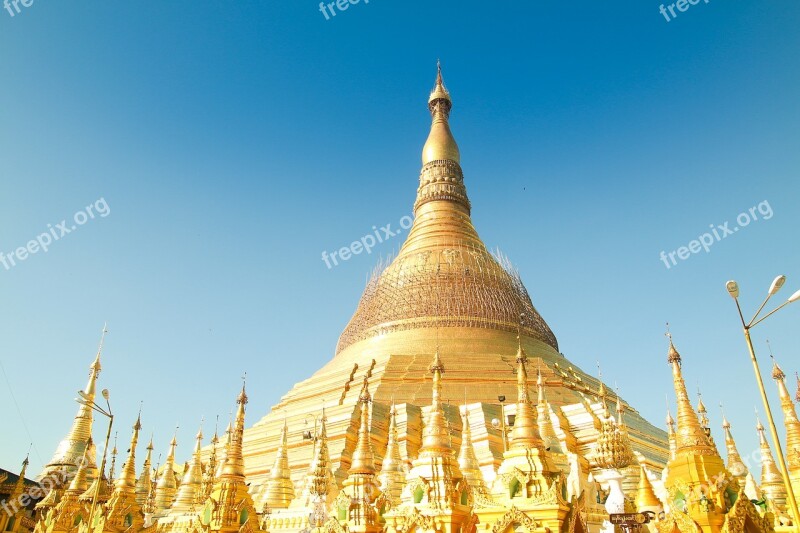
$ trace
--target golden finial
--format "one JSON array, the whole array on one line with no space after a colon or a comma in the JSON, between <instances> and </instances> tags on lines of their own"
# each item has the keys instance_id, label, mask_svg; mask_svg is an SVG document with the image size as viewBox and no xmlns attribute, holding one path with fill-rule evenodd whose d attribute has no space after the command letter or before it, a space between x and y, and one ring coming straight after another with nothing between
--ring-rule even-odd
<instances>
[{"instance_id":1,"label":"golden finial","mask_svg":"<svg viewBox=\"0 0 800 533\"><path fill-rule=\"evenodd\" d=\"M432 124L430 133L423 149L422 161L424 165L434 161L443 161L447 160L460 163L460 155L458 147L449 127L448 121L452 103L450 95L444 84L440 64L438 64L436 82L428 101L428 107L432 117Z\"/></svg>"},{"instance_id":2,"label":"golden finial","mask_svg":"<svg viewBox=\"0 0 800 533\"><path fill-rule=\"evenodd\" d=\"M114 443L113 447L111 451L111 460L109 472L108 477L109 482L113 482L115 475L115 468L116 458L118 453L117 446L118 432L115 432L114 439Z\"/></svg>"},{"instance_id":3,"label":"golden finial","mask_svg":"<svg viewBox=\"0 0 800 533\"><path fill-rule=\"evenodd\" d=\"M672 335L670 331L670 326L668 321L666 324L666 331L665 335L669 340L669 348L667 360L669 364L677 363L679 366L682 361L680 355L675 347L673 343L673 339Z\"/></svg>"},{"instance_id":4,"label":"golden finial","mask_svg":"<svg viewBox=\"0 0 800 533\"><path fill-rule=\"evenodd\" d=\"M369 405L371 402L371 397L368 388L368 378L365 374L364 381L361 393L359 397L360 407L360 423L356 448L353 454L351 466L348 474L375 474L374 455L371 442L371 437L369 421Z\"/></svg>"},{"instance_id":5,"label":"golden finial","mask_svg":"<svg viewBox=\"0 0 800 533\"><path fill-rule=\"evenodd\" d=\"M800 403L800 374L796 373L796 384L797 388L796 390L795 401L799 403Z\"/></svg>"}]
</instances>

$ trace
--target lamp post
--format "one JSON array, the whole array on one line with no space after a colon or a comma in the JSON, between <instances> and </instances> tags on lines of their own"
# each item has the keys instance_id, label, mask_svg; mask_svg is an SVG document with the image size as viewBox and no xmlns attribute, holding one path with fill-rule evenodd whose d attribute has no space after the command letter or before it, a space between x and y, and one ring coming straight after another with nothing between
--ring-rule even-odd
<instances>
[{"instance_id":1,"label":"lamp post","mask_svg":"<svg viewBox=\"0 0 800 533\"><path fill-rule=\"evenodd\" d=\"M109 402L109 393L108 389L103 389L101 393L106 402L107 409L104 409L95 402L92 397L82 391L78 391L79 396L76 401L107 417L109 421L100 469L98 474L97 483L92 499L88 520L88 530L90 531L94 528L93 521L103 475L105 470L106 458L113 422L113 416Z\"/></svg>"},{"instance_id":2,"label":"lamp post","mask_svg":"<svg viewBox=\"0 0 800 533\"><path fill-rule=\"evenodd\" d=\"M759 319L760 314L772 296L780 290L786 281L786 276L780 275L774 279L768 291L767 296L750 321L746 323L738 300L739 292L738 282L732 280L727 282L726 287L730 295L734 299L743 328L744 337L746 341L757 382L767 417L771 435L776 448L784 484L787 492L787 497L792 514L795 529L800 531L800 512L790 480L787 465L766 393L749 331L755 326L784 307L800 299L800 290L796 291L783 303Z\"/></svg>"}]
</instances>

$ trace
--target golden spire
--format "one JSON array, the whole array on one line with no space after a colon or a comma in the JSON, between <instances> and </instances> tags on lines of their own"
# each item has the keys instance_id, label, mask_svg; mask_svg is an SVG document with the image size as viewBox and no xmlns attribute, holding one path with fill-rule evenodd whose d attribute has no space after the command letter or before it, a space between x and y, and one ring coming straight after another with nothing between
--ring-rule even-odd
<instances>
[{"instance_id":1,"label":"golden spire","mask_svg":"<svg viewBox=\"0 0 800 533\"><path fill-rule=\"evenodd\" d=\"M177 486L177 481L174 470L175 454L177 443L176 435L177 429L171 441L167 457L163 467L163 471L158 479L156 484L155 501L155 514L160 515L165 514L174 502Z\"/></svg>"},{"instance_id":2,"label":"golden spire","mask_svg":"<svg viewBox=\"0 0 800 533\"><path fill-rule=\"evenodd\" d=\"M201 487L198 500L203 502L210 494L216 481L217 463L217 448L219 441L217 430L215 428L215 432L210 442L211 443L209 456L204 473L203 472Z\"/></svg>"},{"instance_id":3,"label":"golden spire","mask_svg":"<svg viewBox=\"0 0 800 533\"><path fill-rule=\"evenodd\" d=\"M139 415L133 427L133 431L128 452L128 457L123 465L120 477L116 480L115 487L120 488L131 489L135 494L137 483L135 465L135 450L138 442L139 434L141 427L141 416Z\"/></svg>"},{"instance_id":4,"label":"golden spire","mask_svg":"<svg viewBox=\"0 0 800 533\"><path fill-rule=\"evenodd\" d=\"M275 461L271 470L267 484L265 500L271 509L287 508L295 496L294 487L291 480L291 472L289 468L288 453L288 427L285 418L284 423L281 433L279 446L276 453Z\"/></svg>"},{"instance_id":5,"label":"golden spire","mask_svg":"<svg viewBox=\"0 0 800 533\"><path fill-rule=\"evenodd\" d=\"M323 404L319 433L317 437L318 444L316 446L315 453L309 471L307 479L307 491L310 496L323 501L328 502L332 501L333 494L336 487L336 482L332 471L328 446L325 409Z\"/></svg>"},{"instance_id":6,"label":"golden spire","mask_svg":"<svg viewBox=\"0 0 800 533\"><path fill-rule=\"evenodd\" d=\"M743 486L748 472L747 468L742 460L731 432L731 425L723 413L723 418L722 427L724 432L727 455L727 469L732 475L740 479L740 484Z\"/></svg>"},{"instance_id":7,"label":"golden spire","mask_svg":"<svg viewBox=\"0 0 800 533\"><path fill-rule=\"evenodd\" d=\"M88 454L86 454L81 461L79 461L78 469L74 477L71 481L68 487L67 492L73 493L77 496L82 494L88 489L87 476L87 470L89 465ZM87 450L89 446L87 442Z\"/></svg>"},{"instance_id":8,"label":"golden spire","mask_svg":"<svg viewBox=\"0 0 800 533\"><path fill-rule=\"evenodd\" d=\"M670 460L674 460L676 456L676 443L675 422L674 418L673 418L669 409L667 409L667 416L666 421L668 429L668 436L670 455Z\"/></svg>"},{"instance_id":9,"label":"golden spire","mask_svg":"<svg viewBox=\"0 0 800 533\"><path fill-rule=\"evenodd\" d=\"M472 440L468 406L465 402L462 420L462 439L458 457L459 466L463 475L467 482L472 488L474 492L485 494L488 492L480 465L475 453Z\"/></svg>"},{"instance_id":10,"label":"golden spire","mask_svg":"<svg viewBox=\"0 0 800 533\"><path fill-rule=\"evenodd\" d=\"M175 500L170 510L170 514L179 514L190 513L194 511L199 499L202 481L202 465L201 454L203 434L201 427L196 436L196 443L191 462L189 466L185 471Z\"/></svg>"},{"instance_id":11,"label":"golden spire","mask_svg":"<svg viewBox=\"0 0 800 533\"><path fill-rule=\"evenodd\" d=\"M786 430L786 445L788 461L788 468L793 477L800 475L800 421L797 415L792 398L785 383L785 375L773 357L773 367L772 376L777 385L782 409L784 416L784 423ZM798 388L798 394L800 394L800 388Z\"/></svg>"},{"instance_id":12,"label":"golden spire","mask_svg":"<svg viewBox=\"0 0 800 533\"><path fill-rule=\"evenodd\" d=\"M9 496L8 495L7 501L13 501L20 497L24 492L25 477L29 463L29 455L26 456L22 463L22 467L14 488Z\"/></svg>"},{"instance_id":13,"label":"golden spire","mask_svg":"<svg viewBox=\"0 0 800 533\"><path fill-rule=\"evenodd\" d=\"M146 449L147 450L142 471L136 483L136 501L138 505L143 506L145 505L152 486L151 479L151 474L152 464L151 462L152 452L154 448L153 444L152 435Z\"/></svg>"},{"instance_id":14,"label":"golden spire","mask_svg":"<svg viewBox=\"0 0 800 533\"><path fill-rule=\"evenodd\" d=\"M594 460L599 467L606 469L622 469L633 463L634 458L626 427L622 421L622 404L617 394L617 419L616 423L610 413L607 405L605 388L601 378L599 394L603 407L603 418L600 432L597 439L594 455Z\"/></svg>"},{"instance_id":15,"label":"golden spire","mask_svg":"<svg viewBox=\"0 0 800 533\"><path fill-rule=\"evenodd\" d=\"M422 152L422 161L423 165L436 161L448 160L457 163L461 161L458 147L449 127L449 116L452 105L452 100L448 91L444 85L441 70L441 65L437 63L437 77L435 85L429 97L428 106L432 116L432 123L431 130Z\"/></svg>"},{"instance_id":16,"label":"golden spire","mask_svg":"<svg viewBox=\"0 0 800 533\"><path fill-rule=\"evenodd\" d=\"M442 375L445 371L444 366L441 361L439 350L437 349L435 353L433 361L429 369L433 377L432 384L432 401L427 419L424 425L423 431L422 446L419 451L421 455L428 452L436 454L446 451L452 453L449 435L441 403Z\"/></svg>"},{"instance_id":17,"label":"golden spire","mask_svg":"<svg viewBox=\"0 0 800 533\"><path fill-rule=\"evenodd\" d=\"M550 408L546 397L544 381L540 369L537 372L537 379L538 399L537 408L538 414L537 423L539 432L547 449L554 453L563 453L560 442L554 428L550 414Z\"/></svg>"},{"instance_id":18,"label":"golden spire","mask_svg":"<svg viewBox=\"0 0 800 533\"><path fill-rule=\"evenodd\" d=\"M511 435L511 448L543 448L543 442L539 433L534 409L528 393L528 382L526 365L529 360L521 344L520 336L518 333L518 349L516 357L517 369L517 403L515 420Z\"/></svg>"},{"instance_id":19,"label":"golden spire","mask_svg":"<svg viewBox=\"0 0 800 533\"><path fill-rule=\"evenodd\" d=\"M225 433L225 441L222 447L222 452L218 461L218 465L216 470L215 477L219 478L222 474L225 464L227 460L227 455L230 443L231 437L232 427L232 423L233 422L229 421Z\"/></svg>"},{"instance_id":20,"label":"golden spire","mask_svg":"<svg viewBox=\"0 0 800 533\"><path fill-rule=\"evenodd\" d=\"M109 483L113 483L115 480L115 470L117 454L118 454L117 445L118 432L115 432L114 440L114 444L111 453L111 459L109 471L108 478Z\"/></svg>"},{"instance_id":21,"label":"golden spire","mask_svg":"<svg viewBox=\"0 0 800 533\"><path fill-rule=\"evenodd\" d=\"M359 396L360 412L360 423L356 448L353 454L349 474L359 473L360 474L374 474L376 471L374 464L374 455L372 446L369 419L370 404L372 402L368 387L368 378L365 374L362 390Z\"/></svg>"},{"instance_id":22,"label":"golden spire","mask_svg":"<svg viewBox=\"0 0 800 533\"><path fill-rule=\"evenodd\" d=\"M388 495L395 502L399 502L400 497L406 477L404 465L400 452L400 448L398 440L397 417L396 407L393 401L390 409L387 447L378 479L382 491Z\"/></svg>"},{"instance_id":23,"label":"golden spire","mask_svg":"<svg viewBox=\"0 0 800 533\"><path fill-rule=\"evenodd\" d=\"M648 476L644 466L640 464L640 477L635 503L638 512L651 511L655 511L663 507L660 501L655 494L653 486Z\"/></svg>"},{"instance_id":24,"label":"golden spire","mask_svg":"<svg viewBox=\"0 0 800 533\"><path fill-rule=\"evenodd\" d=\"M116 480L114 488L105 509L105 520L104 531L138 531L144 523L144 515L141 510L141 505L137 503L137 484L135 466L135 452L141 427L140 415L134 425L127 459L123 465L120 477Z\"/></svg>"},{"instance_id":25,"label":"golden spire","mask_svg":"<svg viewBox=\"0 0 800 533\"><path fill-rule=\"evenodd\" d=\"M704 455L718 455L717 450L701 426L697 415L691 405L682 374L681 365L681 357L674 345L671 334L667 333L669 340L668 363L672 366L673 384L677 400L677 423L676 446L676 456L689 456L697 454Z\"/></svg>"},{"instance_id":26,"label":"golden spire","mask_svg":"<svg viewBox=\"0 0 800 533\"><path fill-rule=\"evenodd\" d=\"M52 458L37 478L41 480L65 468L71 474L75 471L84 454L88 440L92 435L93 411L90 406L94 401L96 393L96 382L101 370L101 357L105 336L108 331L104 324L96 356L89 368L89 376L87 384L81 394L85 401L81 403L68 435L60 442ZM88 455L88 460L94 464L94 456ZM62 479L62 475L55 475L52 479Z\"/></svg>"},{"instance_id":27,"label":"golden spire","mask_svg":"<svg viewBox=\"0 0 800 533\"><path fill-rule=\"evenodd\" d=\"M225 464L222 470L221 478L233 479L234 478L243 480L245 476L242 446L245 418L245 406L248 400L245 390L245 384L243 383L241 391L237 399L237 413L235 418L233 431L230 436L229 441Z\"/></svg>"},{"instance_id":28,"label":"golden spire","mask_svg":"<svg viewBox=\"0 0 800 533\"><path fill-rule=\"evenodd\" d=\"M702 428L707 435L711 434L710 433L710 424L709 419L707 415L708 411L702 399L702 394L698 389L698 404L697 408L698 416L698 420Z\"/></svg>"},{"instance_id":29,"label":"golden spire","mask_svg":"<svg viewBox=\"0 0 800 533\"><path fill-rule=\"evenodd\" d=\"M767 498L780 509L785 509L787 498L787 494L785 486L783 482L783 478L776 464L769 445L765 435L765 428L758 419L756 428L759 434L762 470L761 481L761 489Z\"/></svg>"}]
</instances>

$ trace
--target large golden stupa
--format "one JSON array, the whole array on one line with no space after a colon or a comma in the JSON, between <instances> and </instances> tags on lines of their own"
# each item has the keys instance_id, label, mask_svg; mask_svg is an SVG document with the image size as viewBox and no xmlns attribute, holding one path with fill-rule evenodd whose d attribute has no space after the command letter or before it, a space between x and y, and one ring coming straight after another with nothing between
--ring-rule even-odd
<instances>
[{"instance_id":1,"label":"large golden stupa","mask_svg":"<svg viewBox=\"0 0 800 533\"><path fill-rule=\"evenodd\" d=\"M456 405L470 403L472 435L480 466L492 478L503 454L502 428L491 422L502 418L498 396L516 397L515 359L519 343L529 356L532 371L541 373L548 401L559 421L558 434L585 459L598 435L599 383L559 353L556 337L534 306L519 276L505 260L490 253L471 222L471 208L460 163L460 153L448 121L453 101L443 82L440 69L428 103L433 122L422 152L422 164L411 229L395 260L369 281L357 308L341 336L334 357L311 377L295 385L267 415L244 433L248 479L255 485L265 484L274 464L284 422L288 428L288 461L294 485L300 488L315 449L307 437L325 404L328 444L336 478L344 479L353 453L358 422L357 402L362 381L369 376L374 402L372 437L378 451L386 447L389 404L396 403L401 448L407 462L420 445L421 407L430 404L431 392L428 366L437 348L447 368L442 395L452 406L446 411L456 443L460 438L456 429L462 425ZM650 424L625 403L633 446L646 464L660 469L667 461L666 433ZM508 405L506 414L513 414L514 405Z\"/></svg>"},{"instance_id":2,"label":"large golden stupa","mask_svg":"<svg viewBox=\"0 0 800 533\"><path fill-rule=\"evenodd\" d=\"M737 451L727 420L723 424L728 461L726 466L711 435L705 405L691 406L682 373L682 358L670 339L667 357L677 401L677 421L667 416L668 433L654 427L596 377L589 376L559 353L557 342L510 263L489 253L472 224L458 147L448 124L452 101L439 72L428 103L433 122L424 149L412 230L394 261L370 280L354 314L341 336L333 358L310 378L295 385L267 415L245 430L247 396L243 387L237 399L236 417L221 440L216 434L204 449L202 431L197 434L191 459L182 467L174 461L177 443L173 437L165 463L153 469L151 441L137 478L136 453L141 423L137 418L120 476L114 476L116 448L106 474L106 451L98 467L92 436L92 413L100 364L99 349L71 429L40 476L40 495L31 513L23 483L15 483L1 503L9 518L0 517L0 531L23 533L615 533L785 533L798 530L786 508L787 492L760 426L763 471L759 485ZM800 487L800 423L777 363L772 375L778 385L786 426L792 487Z\"/></svg>"}]
</instances>

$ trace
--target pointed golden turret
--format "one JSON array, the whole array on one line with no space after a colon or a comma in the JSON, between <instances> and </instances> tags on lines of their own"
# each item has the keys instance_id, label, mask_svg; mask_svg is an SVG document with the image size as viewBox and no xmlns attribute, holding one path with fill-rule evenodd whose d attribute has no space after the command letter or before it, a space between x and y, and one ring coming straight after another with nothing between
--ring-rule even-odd
<instances>
[{"instance_id":1,"label":"pointed golden turret","mask_svg":"<svg viewBox=\"0 0 800 533\"><path fill-rule=\"evenodd\" d=\"M722 427L724 432L727 455L727 468L729 472L739 480L740 486L744 487L748 471L747 467L742 460L731 432L731 425L723 415L723 420Z\"/></svg>"},{"instance_id":2,"label":"pointed golden turret","mask_svg":"<svg viewBox=\"0 0 800 533\"><path fill-rule=\"evenodd\" d=\"M472 489L473 494L487 496L489 492L473 446L471 428L469 419L470 415L468 405L464 404L463 410L462 427L462 439L458 457L458 463L464 478Z\"/></svg>"},{"instance_id":3,"label":"pointed golden turret","mask_svg":"<svg viewBox=\"0 0 800 533\"><path fill-rule=\"evenodd\" d=\"M323 502L326 508L331 506L338 492L336 480L332 470L328 445L327 428L327 421L324 407L323 407L319 431L316 440L316 449L307 475L302 501L294 500L298 504L312 507L315 503Z\"/></svg>"},{"instance_id":4,"label":"pointed golden turret","mask_svg":"<svg viewBox=\"0 0 800 533\"><path fill-rule=\"evenodd\" d=\"M127 531L140 531L144 523L145 518L140 506L137 502L136 485L137 485L135 465L135 452L141 427L140 416L134 425L127 459L123 465L120 477L116 480L114 489L105 508L105 518L103 532L121 533Z\"/></svg>"},{"instance_id":5,"label":"pointed golden turret","mask_svg":"<svg viewBox=\"0 0 800 533\"><path fill-rule=\"evenodd\" d=\"M673 383L677 401L677 416L676 449L675 457L668 462L665 487L669 495L667 503L670 509L666 516L667 522L664 527L668 528L677 521L685 520L684 512L704 531L720 531L725 521L725 514L739 489L736 479L730 477L713 441L702 427L700 420L691 405L682 374L681 357L674 345L671 334L667 333L669 340L669 348L667 360L672 369Z\"/></svg>"},{"instance_id":6,"label":"pointed golden turret","mask_svg":"<svg viewBox=\"0 0 800 533\"><path fill-rule=\"evenodd\" d=\"M599 395L603 408L603 418L600 432L597 439L594 455L594 461L597 466L603 469L620 470L633 463L634 457L627 431L622 420L623 408L617 395L617 416L618 420L614 420L608 409L606 390L601 380Z\"/></svg>"},{"instance_id":7,"label":"pointed golden turret","mask_svg":"<svg viewBox=\"0 0 800 533\"><path fill-rule=\"evenodd\" d=\"M360 412L360 423L356 448L353 454L349 474L375 474L376 470L374 464L375 460L372 446L369 422L369 408L372 401L368 386L368 377L365 375L362 389L359 396Z\"/></svg>"},{"instance_id":8,"label":"pointed golden turret","mask_svg":"<svg viewBox=\"0 0 800 533\"><path fill-rule=\"evenodd\" d=\"M442 407L441 397L442 385L442 375L445 371L438 349L434 355L433 361L429 368L432 377L432 400L428 415L423 428L422 446L420 450L420 456L434 456L443 453L452 454L449 432Z\"/></svg>"},{"instance_id":9,"label":"pointed golden turret","mask_svg":"<svg viewBox=\"0 0 800 533\"><path fill-rule=\"evenodd\" d=\"M227 455L229 447L232 428L231 422L229 422L225 432L225 441L222 446L222 452L218 460L218 464L215 476L217 479L221 476L227 459Z\"/></svg>"},{"instance_id":10,"label":"pointed golden turret","mask_svg":"<svg viewBox=\"0 0 800 533\"><path fill-rule=\"evenodd\" d=\"M800 421L797 415L792 398L789 393L785 381L786 376L777 363L773 359L773 367L772 376L777 385L782 409L784 416L784 422L786 430L786 450L788 461L788 467L793 486L800 488ZM800 386L798 389L798 395L800 395Z\"/></svg>"},{"instance_id":11,"label":"pointed golden turret","mask_svg":"<svg viewBox=\"0 0 800 533\"><path fill-rule=\"evenodd\" d=\"M195 512L201 492L202 476L202 467L201 452L203 435L201 428L196 435L196 443L191 462L189 466L184 472L182 480L176 496L175 501L170 510L169 515L179 515Z\"/></svg>"},{"instance_id":12,"label":"pointed golden turret","mask_svg":"<svg viewBox=\"0 0 800 533\"><path fill-rule=\"evenodd\" d=\"M85 443L86 454L78 462L78 468L63 495L47 514L44 524L46 533L61 533L74 532L79 524L87 520L90 506L80 500L80 496L86 492L88 484L87 475L90 464L88 460L89 448L89 443ZM49 498L57 492L51 491ZM50 506L47 502L43 507Z\"/></svg>"},{"instance_id":13,"label":"pointed golden turret","mask_svg":"<svg viewBox=\"0 0 800 533\"><path fill-rule=\"evenodd\" d=\"M702 428L706 435L710 435L710 424L709 419L707 414L708 412L706 407L702 399L702 395L698 390L698 404L697 408L698 416L698 420Z\"/></svg>"},{"instance_id":14,"label":"pointed golden turret","mask_svg":"<svg viewBox=\"0 0 800 533\"><path fill-rule=\"evenodd\" d=\"M295 496L294 486L291 479L291 472L289 467L288 454L288 427L285 419L284 424L281 432L280 443L273 466L270 472L266 490L265 501L271 509L276 509L287 508Z\"/></svg>"},{"instance_id":15,"label":"pointed golden turret","mask_svg":"<svg viewBox=\"0 0 800 533\"><path fill-rule=\"evenodd\" d=\"M175 473L175 451L177 444L176 433L170 442L170 446L166 460L163 467L163 471L157 481L154 501L155 507L154 513L157 518L166 515L174 501L177 488L177 481Z\"/></svg>"},{"instance_id":16,"label":"pointed golden turret","mask_svg":"<svg viewBox=\"0 0 800 533\"><path fill-rule=\"evenodd\" d=\"M343 484L343 491L350 498L350 503L347 513L347 530L355 532L377 532L382 529L378 512L374 504L380 493L376 478L375 460L371 442L371 437L369 420L370 408L372 401L368 386L368 377L365 375L362 390L359 396L360 412L360 422L357 442L348 475Z\"/></svg>"},{"instance_id":17,"label":"pointed golden turret","mask_svg":"<svg viewBox=\"0 0 800 533\"><path fill-rule=\"evenodd\" d=\"M210 495L203 504L199 514L203 530L210 533L238 533L242 531L260 532L259 522L253 500L249 493L245 475L242 448L245 420L245 412L248 399L243 385L237 400L237 412L229 443L227 457L222 473L216 481Z\"/></svg>"},{"instance_id":18,"label":"pointed golden turret","mask_svg":"<svg viewBox=\"0 0 800 533\"><path fill-rule=\"evenodd\" d=\"M528 360L526 353L519 343L516 357L517 369L517 401L515 421L511 434L510 447L526 449L537 448L544 449L544 444L539 433L535 411L529 396L527 371L526 367Z\"/></svg>"},{"instance_id":19,"label":"pointed golden turret","mask_svg":"<svg viewBox=\"0 0 800 533\"><path fill-rule=\"evenodd\" d=\"M550 407L546 395L544 380L540 370L537 373L537 389L538 395L537 410L538 414L537 421L538 429L546 449L553 453L563 454L562 447L554 428L550 413Z\"/></svg>"},{"instance_id":20,"label":"pointed golden turret","mask_svg":"<svg viewBox=\"0 0 800 533\"><path fill-rule=\"evenodd\" d=\"M84 456L87 443L92 434L93 416L93 411L91 407L96 395L96 383L102 367L100 362L106 331L104 326L96 356L89 368L89 376L87 384L82 392L82 396L86 401L81 403L68 435L60 442L52 458L37 478L41 480L47 477L61 480L65 478L56 472L66 469L68 481L77 470L78 464ZM95 464L95 457L91 453L86 457L90 464ZM97 474L91 467L88 471L89 478L94 478Z\"/></svg>"},{"instance_id":21,"label":"pointed golden turret","mask_svg":"<svg viewBox=\"0 0 800 533\"><path fill-rule=\"evenodd\" d=\"M208 461L207 462L203 473L200 491L198 497L198 501L205 501L210 494L216 480L217 462L217 447L219 442L219 438L216 429L211 441L211 448Z\"/></svg>"},{"instance_id":22,"label":"pointed golden turret","mask_svg":"<svg viewBox=\"0 0 800 533\"><path fill-rule=\"evenodd\" d=\"M681 364L682 360L670 337L669 343L668 362L672 366L673 383L677 400L677 419L676 456L709 455L718 455L716 448L710 440L708 435L701 426L698 415L694 411L691 405L682 374Z\"/></svg>"},{"instance_id":23,"label":"pointed golden turret","mask_svg":"<svg viewBox=\"0 0 800 533\"><path fill-rule=\"evenodd\" d=\"M146 503L148 495L152 487L151 475L152 465L152 452L154 448L153 444L152 435L146 449L147 450L141 473L136 483L136 487L135 491L137 504L144 507Z\"/></svg>"},{"instance_id":24,"label":"pointed golden turret","mask_svg":"<svg viewBox=\"0 0 800 533\"><path fill-rule=\"evenodd\" d=\"M29 464L29 457L27 454L24 460L23 459L21 470L19 474L18 478L13 489L11 493L7 499L9 501L15 501L24 493L25 489L25 477L27 472L27 468Z\"/></svg>"},{"instance_id":25,"label":"pointed golden turret","mask_svg":"<svg viewBox=\"0 0 800 533\"><path fill-rule=\"evenodd\" d=\"M676 442L675 421L671 414L671 413L668 409L666 421L668 429L668 434L669 448L670 454L669 456L670 460L674 460L676 456L676 448L677 444Z\"/></svg>"},{"instance_id":26,"label":"pointed golden turret","mask_svg":"<svg viewBox=\"0 0 800 533\"><path fill-rule=\"evenodd\" d=\"M397 412L396 407L393 402L390 410L388 436L387 446L378 479L381 491L395 504L399 503L402 490L406 480L406 469L400 453L400 448L398 440L397 417Z\"/></svg>"},{"instance_id":27,"label":"pointed golden turret","mask_svg":"<svg viewBox=\"0 0 800 533\"><path fill-rule=\"evenodd\" d=\"M765 434L765 429L759 420L756 427L759 435L762 471L760 488L767 499L778 509L782 511L786 509L787 495L786 489L783 482L783 478L777 466Z\"/></svg>"},{"instance_id":28,"label":"pointed golden turret","mask_svg":"<svg viewBox=\"0 0 800 533\"><path fill-rule=\"evenodd\" d=\"M449 127L449 116L452 105L451 97L443 82L440 63L437 67L437 77L435 86L430 95L428 104L432 117L432 124L430 133L422 151L422 161L423 165L436 161L450 161L460 163L460 155L458 147Z\"/></svg>"},{"instance_id":29,"label":"pointed golden turret","mask_svg":"<svg viewBox=\"0 0 800 533\"><path fill-rule=\"evenodd\" d=\"M640 512L650 511L658 514L663 508L662 504L655 494L653 486L643 465L640 465L640 479L637 491L637 495L635 500L637 511Z\"/></svg>"}]
</instances>

